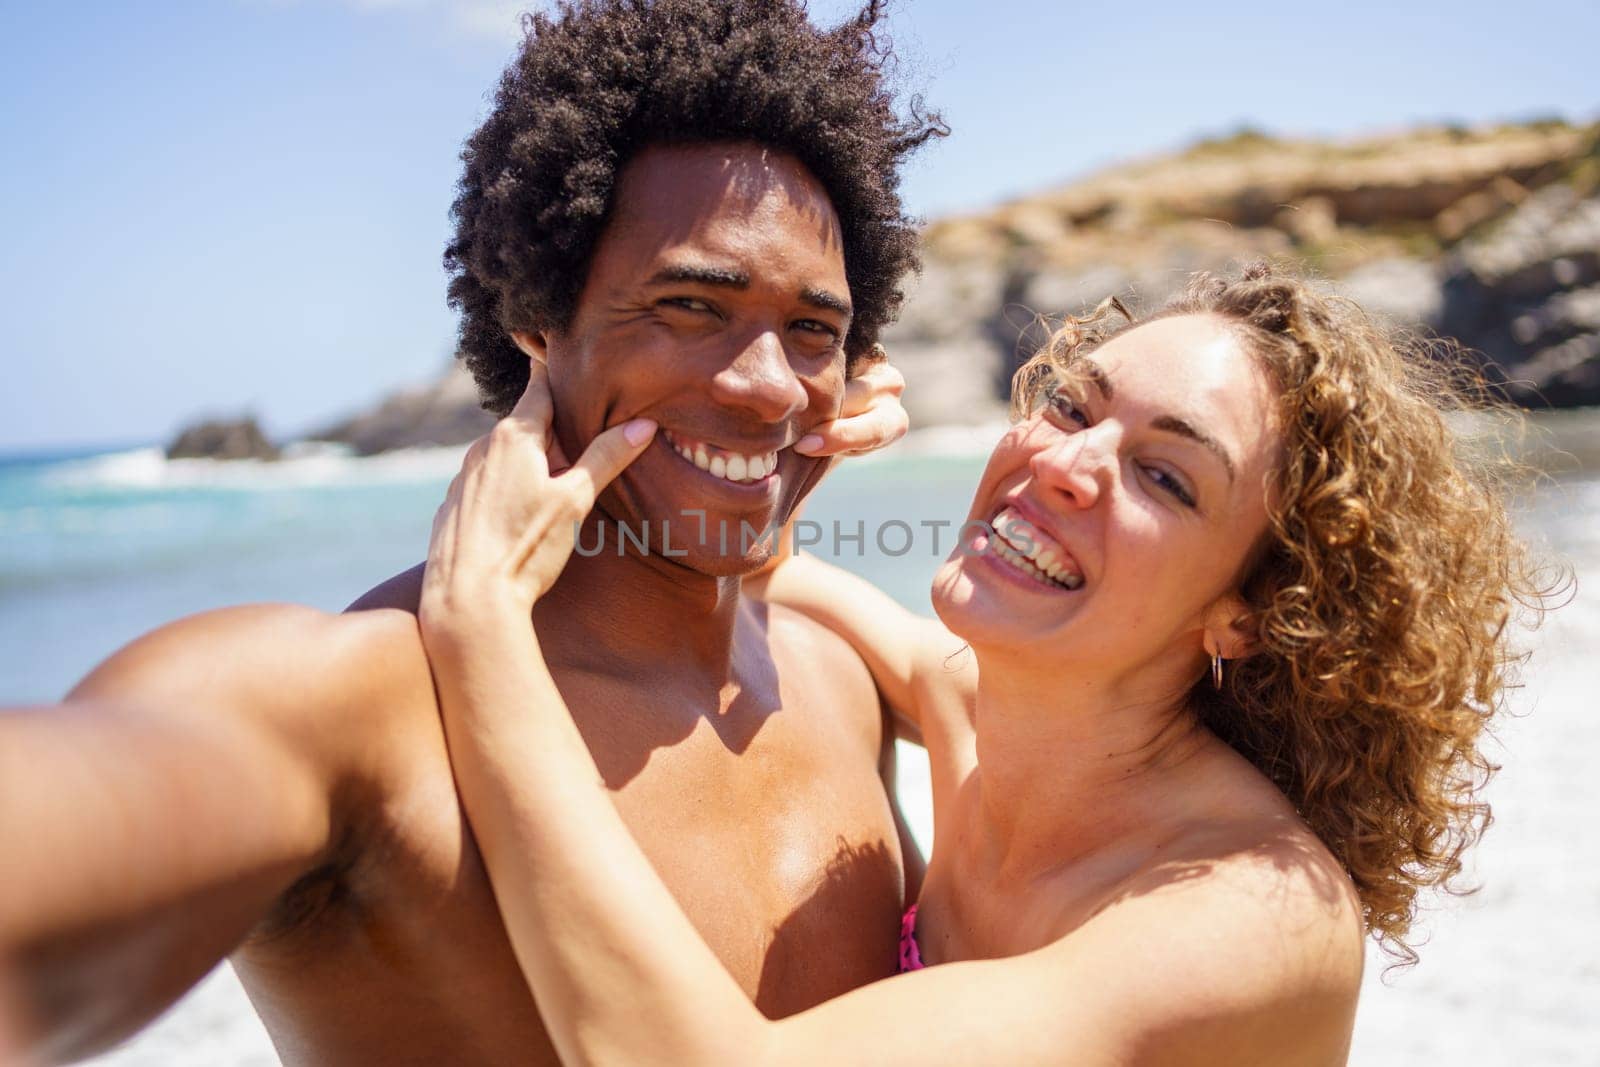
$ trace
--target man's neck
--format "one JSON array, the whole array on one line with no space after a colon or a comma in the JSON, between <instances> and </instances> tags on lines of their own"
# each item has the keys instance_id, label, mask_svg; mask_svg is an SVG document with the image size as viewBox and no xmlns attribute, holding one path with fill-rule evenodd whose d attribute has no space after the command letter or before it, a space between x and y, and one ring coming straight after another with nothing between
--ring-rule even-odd
<instances>
[{"instance_id":1,"label":"man's neck","mask_svg":"<svg viewBox=\"0 0 1600 1067\"><path fill-rule=\"evenodd\" d=\"M690 570L659 554L641 553L631 546L619 553L609 522L597 536L585 529L582 553L574 553L556 584L534 608L541 643L554 660L579 663L602 660L609 670L669 679L690 677L720 685L730 678L735 630L741 602L739 577L713 577ZM604 537L598 552L592 550L594 536Z\"/></svg>"}]
</instances>

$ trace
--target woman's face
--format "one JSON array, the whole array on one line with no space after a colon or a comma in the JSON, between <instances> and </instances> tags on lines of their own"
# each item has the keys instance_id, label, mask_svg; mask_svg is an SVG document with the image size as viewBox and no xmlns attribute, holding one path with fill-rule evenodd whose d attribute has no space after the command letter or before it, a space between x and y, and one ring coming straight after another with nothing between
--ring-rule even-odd
<instances>
[{"instance_id":1,"label":"woman's face","mask_svg":"<svg viewBox=\"0 0 1600 1067\"><path fill-rule=\"evenodd\" d=\"M1232 595L1247 557L1267 528L1266 487L1280 443L1273 422L1274 389L1221 318L1188 315L1153 321L1113 338L1079 365L1083 373L1046 395L1035 414L1011 429L993 451L959 544L934 579L934 605L944 623L978 650L1033 658L1053 671L1077 665L1103 676L1177 685L1192 676L1207 625L1230 620L1243 608Z\"/></svg>"}]
</instances>

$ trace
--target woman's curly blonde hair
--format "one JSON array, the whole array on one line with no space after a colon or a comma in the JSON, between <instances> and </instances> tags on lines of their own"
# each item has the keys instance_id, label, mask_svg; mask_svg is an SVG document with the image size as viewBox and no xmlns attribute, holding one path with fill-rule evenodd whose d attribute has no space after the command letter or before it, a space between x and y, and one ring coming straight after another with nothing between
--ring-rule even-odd
<instances>
[{"instance_id":1,"label":"woman's curly blonde hair","mask_svg":"<svg viewBox=\"0 0 1600 1067\"><path fill-rule=\"evenodd\" d=\"M1535 616L1552 591L1512 526L1506 478L1487 464L1468 462L1445 414L1495 406L1454 348L1410 340L1370 319L1358 306L1258 264L1234 278L1197 274L1185 293L1151 317L1208 314L1227 320L1276 385L1283 460L1268 489L1270 530L1241 575L1240 591L1250 613L1238 624L1257 639L1257 653L1230 664L1220 692L1206 678L1192 690L1191 702L1204 724L1274 781L1345 868L1359 893L1366 927L1396 960L1409 965L1418 957L1406 940L1423 886L1451 890L1465 853L1491 821L1481 790L1497 768L1478 746L1522 657L1508 641L1508 623L1525 612ZM1080 357L1136 323L1119 302L1110 299L1084 318L1069 319L1017 374L1013 399L1020 413L1031 409L1041 388Z\"/></svg>"}]
</instances>

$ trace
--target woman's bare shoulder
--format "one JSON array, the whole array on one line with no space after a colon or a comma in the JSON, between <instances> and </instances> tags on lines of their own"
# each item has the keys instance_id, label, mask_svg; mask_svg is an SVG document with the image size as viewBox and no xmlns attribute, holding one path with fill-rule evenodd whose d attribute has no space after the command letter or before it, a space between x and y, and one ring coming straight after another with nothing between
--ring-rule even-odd
<instances>
[{"instance_id":1,"label":"woman's bare shoulder","mask_svg":"<svg viewBox=\"0 0 1600 1067\"><path fill-rule=\"evenodd\" d=\"M1080 997L1092 990L1093 1025L1133 1063L1265 1062L1314 1065L1342 1063L1353 1023L1363 964L1363 923L1354 888L1332 857L1298 821L1246 818L1180 833L1116 887L1085 921L1076 921L1055 941L1030 955L1046 984ZM1113 1020L1102 1013L1119 1003L1130 1009Z\"/></svg>"},{"instance_id":2,"label":"woman's bare shoulder","mask_svg":"<svg viewBox=\"0 0 1600 1067\"><path fill-rule=\"evenodd\" d=\"M1231 999L1237 1007L1291 1001L1353 1010L1364 961L1364 924L1359 897L1347 873L1311 830L1291 812L1267 810L1193 824L1175 835L1098 909L1082 931L1150 947L1171 981L1189 983L1184 995L1209 1004Z\"/></svg>"},{"instance_id":3,"label":"woman's bare shoulder","mask_svg":"<svg viewBox=\"0 0 1600 1067\"><path fill-rule=\"evenodd\" d=\"M1129 874L1087 920L1065 918L1079 903L1071 889L1062 889L1063 930L1052 941L1019 954L941 963L898 979L875 984L799 1017L793 1048L822 1049L839 1033L866 1034L862 1046L882 1059L911 1049L930 1062L1041 1062L1198 1067L1222 1063L1269 1063L1279 1067L1334 1067L1346 1060L1360 985L1362 954L1361 918L1346 878L1297 826L1246 820L1174 837L1158 855Z\"/></svg>"}]
</instances>

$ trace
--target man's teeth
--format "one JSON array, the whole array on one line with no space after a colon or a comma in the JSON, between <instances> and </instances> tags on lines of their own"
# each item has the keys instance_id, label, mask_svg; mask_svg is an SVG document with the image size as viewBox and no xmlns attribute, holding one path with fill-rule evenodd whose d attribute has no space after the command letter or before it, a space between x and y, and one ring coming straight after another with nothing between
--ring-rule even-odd
<instances>
[{"instance_id":1,"label":"man's teeth","mask_svg":"<svg viewBox=\"0 0 1600 1067\"><path fill-rule=\"evenodd\" d=\"M1031 524L1017 516L1008 509L995 518L994 528L997 536L991 539L997 553L1034 577L1074 591L1083 585L1083 575L1067 565L1058 546L1045 540L1041 532Z\"/></svg>"},{"instance_id":2,"label":"man's teeth","mask_svg":"<svg viewBox=\"0 0 1600 1067\"><path fill-rule=\"evenodd\" d=\"M719 478L738 483L747 483L761 480L776 468L777 458L776 453L761 455L749 455L719 450L711 451L703 444L688 445L672 440L671 445L685 460Z\"/></svg>"}]
</instances>

